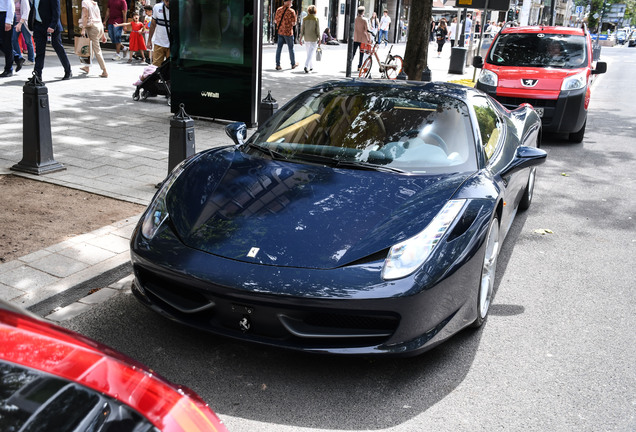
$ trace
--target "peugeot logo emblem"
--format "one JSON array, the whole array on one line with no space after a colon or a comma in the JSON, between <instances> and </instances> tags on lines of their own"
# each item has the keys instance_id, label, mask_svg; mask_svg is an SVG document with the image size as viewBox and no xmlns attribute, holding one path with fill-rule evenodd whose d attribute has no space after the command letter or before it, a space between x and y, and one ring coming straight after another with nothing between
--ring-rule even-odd
<instances>
[{"instance_id":1,"label":"peugeot logo emblem","mask_svg":"<svg viewBox=\"0 0 636 432\"><path fill-rule=\"evenodd\" d=\"M239 320L239 327L241 330L241 331L245 332L249 331L251 327L251 322L250 320L246 315Z\"/></svg>"},{"instance_id":2,"label":"peugeot logo emblem","mask_svg":"<svg viewBox=\"0 0 636 432\"><path fill-rule=\"evenodd\" d=\"M534 87L538 82L538 80L536 79L522 79L521 81L523 86L526 87Z\"/></svg>"}]
</instances>

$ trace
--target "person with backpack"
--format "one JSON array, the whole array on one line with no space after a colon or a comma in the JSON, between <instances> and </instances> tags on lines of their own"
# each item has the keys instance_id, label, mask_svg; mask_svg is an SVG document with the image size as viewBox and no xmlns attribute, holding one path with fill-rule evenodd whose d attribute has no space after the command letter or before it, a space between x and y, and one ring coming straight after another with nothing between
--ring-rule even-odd
<instances>
[{"instance_id":1,"label":"person with backpack","mask_svg":"<svg viewBox=\"0 0 636 432\"><path fill-rule=\"evenodd\" d=\"M170 57L170 25L169 4L169 0L163 0L163 2L158 3L153 7L152 20L149 33L147 49L152 50L152 64L158 67L161 66L164 61Z\"/></svg>"}]
</instances>

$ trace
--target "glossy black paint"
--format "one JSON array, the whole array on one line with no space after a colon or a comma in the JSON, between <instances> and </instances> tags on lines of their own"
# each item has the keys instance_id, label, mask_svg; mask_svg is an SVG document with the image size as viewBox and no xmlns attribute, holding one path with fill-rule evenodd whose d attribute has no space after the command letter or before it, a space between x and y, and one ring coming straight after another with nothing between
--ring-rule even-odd
<instances>
[{"instance_id":1,"label":"glossy black paint","mask_svg":"<svg viewBox=\"0 0 636 432\"><path fill-rule=\"evenodd\" d=\"M146 306L175 321L223 335L292 349L345 354L415 354L436 345L475 321L478 289L484 253L484 241L492 217L499 216L502 241L513 219L527 183L530 167L543 162L546 153L535 148L540 140L540 119L531 108L522 107L511 113L492 100L505 127L495 154L487 161L483 151L477 118L471 110L471 118L479 169L475 172L428 175L408 175L289 162L247 154L235 146L216 149L197 155L173 185L166 198L170 216L151 241L141 235L141 222L133 234L131 249L135 278L133 293ZM410 275L398 280L383 280L381 273L389 247L422 231L450 198L466 200L461 211L423 265ZM450 94L467 101L484 93L463 87L438 83L406 83L397 85ZM324 83L324 86L350 85L351 81ZM248 256L251 248L260 248L256 255Z\"/></svg>"}]
</instances>

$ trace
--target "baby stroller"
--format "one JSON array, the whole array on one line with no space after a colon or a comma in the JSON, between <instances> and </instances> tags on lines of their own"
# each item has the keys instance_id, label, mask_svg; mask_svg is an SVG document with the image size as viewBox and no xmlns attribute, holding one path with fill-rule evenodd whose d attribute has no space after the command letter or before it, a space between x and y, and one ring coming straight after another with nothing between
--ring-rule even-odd
<instances>
[{"instance_id":1,"label":"baby stroller","mask_svg":"<svg viewBox=\"0 0 636 432\"><path fill-rule=\"evenodd\" d=\"M158 67L151 65L146 67L139 80L132 85L136 85L136 90L133 95L133 100L138 101L141 99L145 100L149 97L155 97L159 95L162 95L166 97L169 106L171 101L170 82L170 60L168 59L162 63L162 65Z\"/></svg>"}]
</instances>

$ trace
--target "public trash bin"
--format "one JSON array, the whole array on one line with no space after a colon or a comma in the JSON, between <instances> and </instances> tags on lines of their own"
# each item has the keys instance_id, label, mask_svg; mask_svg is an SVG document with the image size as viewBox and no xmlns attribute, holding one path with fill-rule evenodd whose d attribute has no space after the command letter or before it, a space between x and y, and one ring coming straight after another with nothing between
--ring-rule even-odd
<instances>
[{"instance_id":1,"label":"public trash bin","mask_svg":"<svg viewBox=\"0 0 636 432\"><path fill-rule=\"evenodd\" d=\"M463 47L452 47L448 73L455 74L463 74L465 69L465 64L467 56L467 48Z\"/></svg>"}]
</instances>

